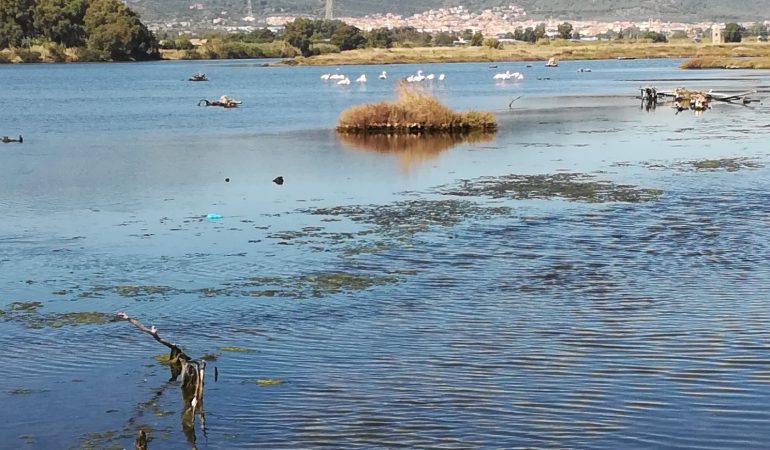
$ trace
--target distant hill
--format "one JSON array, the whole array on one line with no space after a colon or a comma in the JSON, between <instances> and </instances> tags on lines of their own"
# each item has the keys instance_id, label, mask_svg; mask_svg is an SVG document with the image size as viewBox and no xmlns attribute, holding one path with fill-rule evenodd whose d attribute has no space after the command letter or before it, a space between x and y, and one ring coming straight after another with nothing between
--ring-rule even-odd
<instances>
[{"instance_id":1,"label":"distant hill","mask_svg":"<svg viewBox=\"0 0 770 450\"><path fill-rule=\"evenodd\" d=\"M749 21L770 19L770 1L766 0L520 0L515 2L496 0L392 0L386 1L372 0L334 0L334 16L361 16L369 14L390 12L405 15L409 15L429 9L462 5L471 10L480 10L514 3L524 8L532 18L545 18L583 20L597 19L604 20L645 20L649 18L676 21ZM128 4L142 15L143 20L150 22L191 19L195 20L219 17L222 12L227 12L226 17L238 18L246 15L248 0L126 0ZM284 15L307 14L322 17L325 0L252 0L253 13L258 19L270 15Z\"/></svg>"}]
</instances>

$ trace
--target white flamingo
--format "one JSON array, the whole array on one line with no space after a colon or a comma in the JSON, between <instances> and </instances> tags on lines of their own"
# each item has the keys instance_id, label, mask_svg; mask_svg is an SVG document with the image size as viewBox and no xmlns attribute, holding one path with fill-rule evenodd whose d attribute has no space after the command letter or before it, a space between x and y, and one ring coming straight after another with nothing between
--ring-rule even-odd
<instances>
[{"instance_id":1,"label":"white flamingo","mask_svg":"<svg viewBox=\"0 0 770 450\"><path fill-rule=\"evenodd\" d=\"M385 71L381 71L383 72L379 75L379 79L386 79L387 77L387 72Z\"/></svg>"},{"instance_id":2,"label":"white flamingo","mask_svg":"<svg viewBox=\"0 0 770 450\"><path fill-rule=\"evenodd\" d=\"M426 77L427 80L432 81L435 77L435 75L431 73L432 74L428 74Z\"/></svg>"},{"instance_id":3,"label":"white flamingo","mask_svg":"<svg viewBox=\"0 0 770 450\"><path fill-rule=\"evenodd\" d=\"M367 82L367 78L365 74L363 74L355 80L358 83L365 83Z\"/></svg>"},{"instance_id":4,"label":"white flamingo","mask_svg":"<svg viewBox=\"0 0 770 450\"><path fill-rule=\"evenodd\" d=\"M422 70L418 70L415 76L414 77L414 81L417 82L421 82L426 79L425 78L425 77Z\"/></svg>"},{"instance_id":5,"label":"white flamingo","mask_svg":"<svg viewBox=\"0 0 770 450\"><path fill-rule=\"evenodd\" d=\"M415 77L414 75L411 75L407 76L406 80L408 83L412 83L415 82Z\"/></svg>"},{"instance_id":6,"label":"white flamingo","mask_svg":"<svg viewBox=\"0 0 770 450\"><path fill-rule=\"evenodd\" d=\"M498 73L493 76L493 79L498 80L505 80L510 78L512 74L511 74L509 70L505 71L507 72L502 73Z\"/></svg>"},{"instance_id":7,"label":"white flamingo","mask_svg":"<svg viewBox=\"0 0 770 450\"><path fill-rule=\"evenodd\" d=\"M438 79L440 81L444 81L445 77L445 75L446 74L443 73L439 74Z\"/></svg>"},{"instance_id":8,"label":"white flamingo","mask_svg":"<svg viewBox=\"0 0 770 450\"><path fill-rule=\"evenodd\" d=\"M329 80L331 76L331 74L327 73L322 75L319 77L323 80Z\"/></svg>"},{"instance_id":9,"label":"white flamingo","mask_svg":"<svg viewBox=\"0 0 770 450\"><path fill-rule=\"evenodd\" d=\"M332 80L342 80L346 78L346 76L341 74L332 74L334 75L330 75L329 79Z\"/></svg>"},{"instance_id":10,"label":"white flamingo","mask_svg":"<svg viewBox=\"0 0 770 450\"><path fill-rule=\"evenodd\" d=\"M343 79L340 80L336 83L339 85L349 85L351 82L349 78L343 76Z\"/></svg>"}]
</instances>

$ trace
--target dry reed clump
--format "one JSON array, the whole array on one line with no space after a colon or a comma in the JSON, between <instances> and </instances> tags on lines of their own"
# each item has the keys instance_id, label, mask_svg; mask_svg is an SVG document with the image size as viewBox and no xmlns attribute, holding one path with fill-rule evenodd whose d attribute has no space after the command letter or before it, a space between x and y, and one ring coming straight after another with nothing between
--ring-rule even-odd
<instances>
[{"instance_id":1,"label":"dry reed clump","mask_svg":"<svg viewBox=\"0 0 770 450\"><path fill-rule=\"evenodd\" d=\"M429 93L419 88L411 86L401 82L398 86L398 95L397 100L359 105L349 108L341 113L336 130L344 132L402 132L410 133L433 132L451 132L494 131L498 125L492 113L478 111L456 112L443 105L439 100Z\"/></svg>"},{"instance_id":2,"label":"dry reed clump","mask_svg":"<svg viewBox=\"0 0 770 450\"><path fill-rule=\"evenodd\" d=\"M686 69L766 69L770 68L770 57L753 57L741 58L719 57L701 57L686 60L680 64L679 68Z\"/></svg>"}]
</instances>

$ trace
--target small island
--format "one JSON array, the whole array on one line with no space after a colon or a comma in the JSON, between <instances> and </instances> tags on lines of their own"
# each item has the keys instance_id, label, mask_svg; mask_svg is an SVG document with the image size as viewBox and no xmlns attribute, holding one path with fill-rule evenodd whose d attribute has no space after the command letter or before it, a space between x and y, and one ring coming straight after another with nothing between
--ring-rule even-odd
<instances>
[{"instance_id":1,"label":"small island","mask_svg":"<svg viewBox=\"0 0 770 450\"><path fill-rule=\"evenodd\" d=\"M401 81L398 86L398 97L393 101L385 101L354 106L342 112L337 125L337 131L343 133L427 134L434 133L444 133L459 134L475 132L494 132L497 127L497 122L493 114L486 112L474 111L458 112L452 111L431 94Z\"/></svg>"}]
</instances>

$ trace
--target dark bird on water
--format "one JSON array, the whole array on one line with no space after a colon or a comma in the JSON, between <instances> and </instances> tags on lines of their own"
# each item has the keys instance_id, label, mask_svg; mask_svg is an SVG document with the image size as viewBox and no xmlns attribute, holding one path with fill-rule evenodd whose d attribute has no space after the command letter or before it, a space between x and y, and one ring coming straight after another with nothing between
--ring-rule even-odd
<instances>
[{"instance_id":1,"label":"dark bird on water","mask_svg":"<svg viewBox=\"0 0 770 450\"><path fill-rule=\"evenodd\" d=\"M8 136L3 136L1 140L0 141L4 143L10 143L14 142L23 143L23 138L20 134L18 139L9 138Z\"/></svg>"},{"instance_id":2,"label":"dark bird on water","mask_svg":"<svg viewBox=\"0 0 770 450\"><path fill-rule=\"evenodd\" d=\"M284 182L284 180L282 176L279 176L274 179L273 178L273 182L279 185L282 185Z\"/></svg>"}]
</instances>

